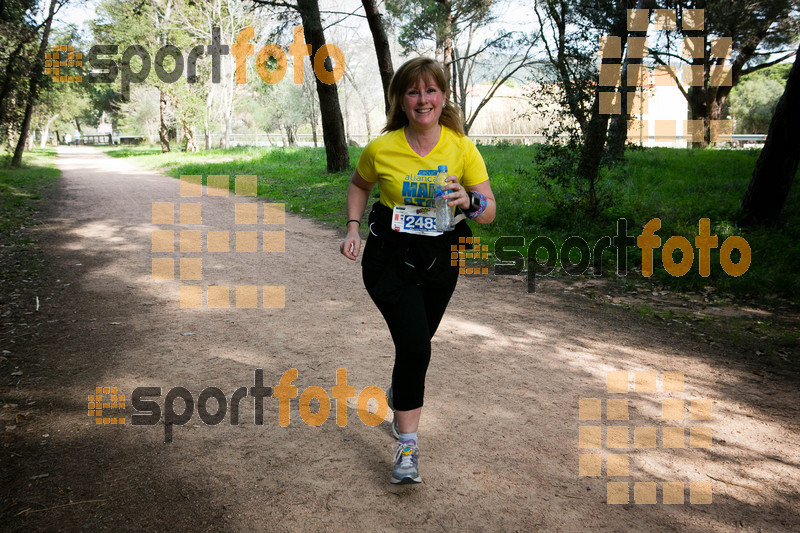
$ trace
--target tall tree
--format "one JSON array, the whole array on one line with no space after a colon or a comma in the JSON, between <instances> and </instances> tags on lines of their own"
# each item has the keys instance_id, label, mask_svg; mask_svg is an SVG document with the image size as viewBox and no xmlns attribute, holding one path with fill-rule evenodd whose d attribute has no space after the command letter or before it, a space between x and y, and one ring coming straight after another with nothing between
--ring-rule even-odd
<instances>
[{"instance_id":1,"label":"tall tree","mask_svg":"<svg viewBox=\"0 0 800 533\"><path fill-rule=\"evenodd\" d=\"M365 10L368 23L373 39L380 74L383 88L385 110L388 114L389 108L388 90L390 81L394 73L389 42L384 27L382 16L378 10L375 0L362 0L362 4Z\"/></svg>"},{"instance_id":2,"label":"tall tree","mask_svg":"<svg viewBox=\"0 0 800 533\"><path fill-rule=\"evenodd\" d=\"M800 0L673 0L666 6L677 11L677 30L668 33L668 39L661 41L662 45L650 47L648 53L658 64L667 65L678 63L694 69L693 77L702 76L702 80L693 80L691 86L685 87L671 70L677 86L688 102L691 119L703 121L703 141L696 146L706 146L712 140L711 121L722 119L730 92L742 76L778 63L793 55L793 49L785 50L785 46L795 42L800 31ZM686 39L692 39L692 47L702 52L689 59L669 45L682 45ZM697 19L697 14L688 10L701 10L699 24L684 24L690 20ZM769 56L778 54L778 59L766 60Z\"/></svg>"},{"instance_id":3,"label":"tall tree","mask_svg":"<svg viewBox=\"0 0 800 533\"><path fill-rule=\"evenodd\" d=\"M21 166L23 152L25 148L35 105L37 101L40 80L43 72L45 61L45 54L48 47L48 42L52 23L57 10L64 5L61 0L50 0L49 8L44 23L41 40L39 46L33 71L30 75L28 92L22 124L20 129L19 138L14 153L11 164L12 168Z\"/></svg>"},{"instance_id":4,"label":"tall tree","mask_svg":"<svg viewBox=\"0 0 800 533\"><path fill-rule=\"evenodd\" d=\"M170 152L169 135L169 128L171 120L171 111L167 89L168 85L158 79L154 67L157 50L167 44L173 44L176 33L172 19L174 12L174 0L152 0L133 3L123 0L102 0L97 9L97 17L92 23L93 34L96 40L107 43L118 43L120 56L132 45L139 45L150 58L147 65L149 71L139 83L154 87L159 91L158 99L159 105L159 141L163 152ZM120 94L121 98L128 98L131 89L124 87ZM130 66L135 73L135 68Z\"/></svg>"},{"instance_id":5,"label":"tall tree","mask_svg":"<svg viewBox=\"0 0 800 533\"><path fill-rule=\"evenodd\" d=\"M349 155L341 110L339 103L338 90L335 83L324 83L317 74L316 86L319 99L323 133L323 140L326 148L327 164L327 172L337 172L345 170L350 167ZM304 26L309 35L311 41L312 51L310 58L315 58L320 49L326 44L319 11L318 0L297 0L298 9ZM328 57L325 61L325 70L333 71L332 61ZM312 67L316 60L312 59Z\"/></svg>"},{"instance_id":6,"label":"tall tree","mask_svg":"<svg viewBox=\"0 0 800 533\"><path fill-rule=\"evenodd\" d=\"M534 49L540 37L537 33L525 34L518 32L502 32L495 37L482 41L475 42L476 33L483 24L477 21L470 21L468 25L468 31L462 32L458 40L454 43L452 53L453 89L453 99L460 108L465 119L464 129L468 133L481 111L505 84L538 62L534 58ZM474 86L481 82L488 87L482 94L477 104L471 106ZM490 76L479 78L475 72L480 69L490 72Z\"/></svg>"},{"instance_id":7,"label":"tall tree","mask_svg":"<svg viewBox=\"0 0 800 533\"><path fill-rule=\"evenodd\" d=\"M478 39L478 34L484 32L488 26L496 21L496 0L389 0L386 5L391 14L401 22L399 41L405 52L426 53L432 47L438 60L451 72L451 97L461 110L465 120L465 129L468 133L478 115L496 93L500 87L533 64L533 50L538 38L538 33L524 34L520 32L502 31L490 38ZM471 108L473 86L482 82L489 86L475 106ZM479 78L477 70L487 73Z\"/></svg>"},{"instance_id":8,"label":"tall tree","mask_svg":"<svg viewBox=\"0 0 800 533\"><path fill-rule=\"evenodd\" d=\"M0 73L0 139L11 141L10 134L22 120L21 111L23 107L17 103L25 100L27 92L24 81L32 70L36 59L37 41L43 24L36 24L32 21L38 18L37 13L40 6L36 0L6 0L0 3Z\"/></svg>"},{"instance_id":9,"label":"tall tree","mask_svg":"<svg viewBox=\"0 0 800 533\"><path fill-rule=\"evenodd\" d=\"M194 0L188 8L184 9L177 15L181 26L196 42L218 43L205 48L204 61L198 61L198 77L188 84L192 91L203 97L206 103L205 111L197 115L202 119L204 132L206 149L210 148L211 123L215 120L221 120L222 135L220 141L220 147L229 148L233 125L234 105L237 94L242 87L236 79L231 58L221 61L215 72L210 70L208 57L216 53L223 54L230 54L230 46L235 42L241 31L250 26L255 26L257 20L252 11L252 6L248 0ZM258 37L270 30L260 24Z\"/></svg>"},{"instance_id":10,"label":"tall tree","mask_svg":"<svg viewBox=\"0 0 800 533\"><path fill-rule=\"evenodd\" d=\"M596 189L603 152L606 144L609 115L601 107L601 92L613 92L617 80L606 80L601 75L599 83L596 64L599 36L604 35L620 36L626 32L628 0L606 0L591 3L585 0L537 0L535 11L543 30L543 41L551 75L556 79L562 107L566 112L556 126L556 133L566 133L572 146L563 154L559 154L553 167L556 181L576 189L576 196L585 202L584 208L590 214L598 213L598 201ZM565 167L560 160L575 160ZM552 86L554 80L539 80ZM574 151L579 151L576 159Z\"/></svg>"},{"instance_id":11,"label":"tall tree","mask_svg":"<svg viewBox=\"0 0 800 533\"><path fill-rule=\"evenodd\" d=\"M619 36L620 40L620 50L624 57L621 70L621 80L619 96L620 100L620 112L613 115L610 119L606 151L613 160L622 160L624 153L628 130L628 121L630 117L628 102L632 100L637 87L627 83L629 66L642 64L642 60L637 53L632 54L627 45L628 37L646 37L647 31L635 31L625 27ZM648 9L648 25L652 9L657 8L655 0L636 0L635 5L628 2L627 8Z\"/></svg>"},{"instance_id":12,"label":"tall tree","mask_svg":"<svg viewBox=\"0 0 800 533\"><path fill-rule=\"evenodd\" d=\"M788 78L784 92L777 105L770 125L767 139L756 163L751 181L742 203L742 211L746 223L775 223L784 205L800 162L800 131L796 128L800 121L800 47L795 56L795 61Z\"/></svg>"},{"instance_id":13,"label":"tall tree","mask_svg":"<svg viewBox=\"0 0 800 533\"><path fill-rule=\"evenodd\" d=\"M350 165L343 119L339 102L338 91L336 83L325 83L321 79L317 70L316 82L327 162L327 171L332 173L348 169ZM303 25L304 33L310 40L310 49L309 60L313 70L317 52L326 44L319 7L318 0L298 0L294 3L272 0L253 0L256 4L278 8L283 10L290 9L299 14ZM329 56L324 60L324 70L332 72L334 66ZM297 50L292 51L293 47L298 45L291 45L290 52L299 56L304 53Z\"/></svg>"},{"instance_id":14,"label":"tall tree","mask_svg":"<svg viewBox=\"0 0 800 533\"><path fill-rule=\"evenodd\" d=\"M150 17L158 35L158 44L162 47L169 44L169 29L173 8L173 0L151 0L152 9L150 13ZM157 83L160 92L159 97L160 122L159 133L159 137L162 153L170 151L169 136L169 132L167 123L168 105L167 93L163 83Z\"/></svg>"}]
</instances>

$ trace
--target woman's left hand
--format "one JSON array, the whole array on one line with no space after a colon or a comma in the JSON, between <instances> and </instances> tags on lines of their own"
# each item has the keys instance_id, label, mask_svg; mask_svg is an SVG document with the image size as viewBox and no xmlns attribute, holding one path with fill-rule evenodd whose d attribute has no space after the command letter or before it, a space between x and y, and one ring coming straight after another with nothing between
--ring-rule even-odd
<instances>
[{"instance_id":1,"label":"woman's left hand","mask_svg":"<svg viewBox=\"0 0 800 533\"><path fill-rule=\"evenodd\" d=\"M465 188L460 185L457 176L449 175L446 179L447 184L444 188L450 192L442 196L448 200L448 205L452 207L457 205L463 209L468 209L470 206L470 201L469 196Z\"/></svg>"}]
</instances>

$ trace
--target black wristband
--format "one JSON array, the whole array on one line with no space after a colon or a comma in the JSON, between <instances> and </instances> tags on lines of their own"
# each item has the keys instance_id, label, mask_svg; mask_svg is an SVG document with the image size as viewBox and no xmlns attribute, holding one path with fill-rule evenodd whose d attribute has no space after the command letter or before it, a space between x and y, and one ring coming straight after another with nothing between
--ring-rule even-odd
<instances>
[{"instance_id":1,"label":"black wristband","mask_svg":"<svg viewBox=\"0 0 800 533\"><path fill-rule=\"evenodd\" d=\"M346 222L346 226L350 224L349 223L354 221L358 223L358 224L360 228L360 220L355 219L351 219Z\"/></svg>"},{"instance_id":2,"label":"black wristband","mask_svg":"<svg viewBox=\"0 0 800 533\"><path fill-rule=\"evenodd\" d=\"M471 213L477 211L479 208L479 206L476 207L474 204L474 199L473 201L474 196L472 191L467 191L467 193L469 200L470 205L467 209L462 208L463 213Z\"/></svg>"}]
</instances>

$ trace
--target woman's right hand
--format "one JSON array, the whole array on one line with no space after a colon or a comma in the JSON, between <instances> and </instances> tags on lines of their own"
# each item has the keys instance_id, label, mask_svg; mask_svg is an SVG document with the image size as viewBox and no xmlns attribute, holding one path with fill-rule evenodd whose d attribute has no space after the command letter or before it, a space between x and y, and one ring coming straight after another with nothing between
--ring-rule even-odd
<instances>
[{"instance_id":1,"label":"woman's right hand","mask_svg":"<svg viewBox=\"0 0 800 533\"><path fill-rule=\"evenodd\" d=\"M356 228L356 230L348 232L340 247L340 252L346 257L354 261L356 260L359 254L361 245L361 239Z\"/></svg>"}]
</instances>

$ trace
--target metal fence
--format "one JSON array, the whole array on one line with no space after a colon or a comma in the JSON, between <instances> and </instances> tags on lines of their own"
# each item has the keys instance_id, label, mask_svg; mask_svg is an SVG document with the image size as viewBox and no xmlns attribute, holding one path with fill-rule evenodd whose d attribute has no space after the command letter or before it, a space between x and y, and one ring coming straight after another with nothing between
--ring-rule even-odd
<instances>
[{"instance_id":1,"label":"metal fence","mask_svg":"<svg viewBox=\"0 0 800 533\"><path fill-rule=\"evenodd\" d=\"M469 137L476 142L482 144L497 144L502 142L519 145L529 145L548 142L548 137L541 134L471 134ZM230 139L231 146L284 146L285 140L278 134L231 134ZM724 140L719 144L728 144L735 147L739 147L747 145L763 145L767 136L763 134L738 134L730 136L730 140ZM685 146L688 141L681 134L672 139L664 139L653 136L641 139L645 145L669 141L673 144ZM360 146L364 146L378 135L369 136L366 134L349 134L348 140ZM314 146L312 134L297 134L297 142L298 146ZM219 146L220 135L214 134L211 138L211 146ZM322 136L320 133L317 137L317 146L323 146ZM202 145L203 139L199 138L197 143ZM566 135L561 137L566 139Z\"/></svg>"},{"instance_id":2,"label":"metal fence","mask_svg":"<svg viewBox=\"0 0 800 533\"><path fill-rule=\"evenodd\" d=\"M501 142L518 145L529 145L548 142L549 138L541 134L471 134L470 138L480 144L497 144ZM230 146L280 147L286 144L285 137L277 133L271 134L262 133L248 134L235 133L230 135ZM735 147L759 147L766 141L766 134L735 134L720 142L721 145L729 145ZM669 139L652 136L642 138L642 145L652 145L669 142L671 146L679 147L686 146L688 140L681 135ZM359 146L363 146L378 135L356 134L349 134L348 141ZM114 144L136 144L146 141L144 136L131 135L113 139ZM310 147L315 146L312 134L296 134L297 146ZM222 135L218 134L212 134L210 140L211 147L219 147ZM205 140L203 136L197 136L196 141L201 148ZM317 135L317 146L323 146L323 140L321 133ZM560 137L566 139L566 135Z\"/></svg>"}]
</instances>

